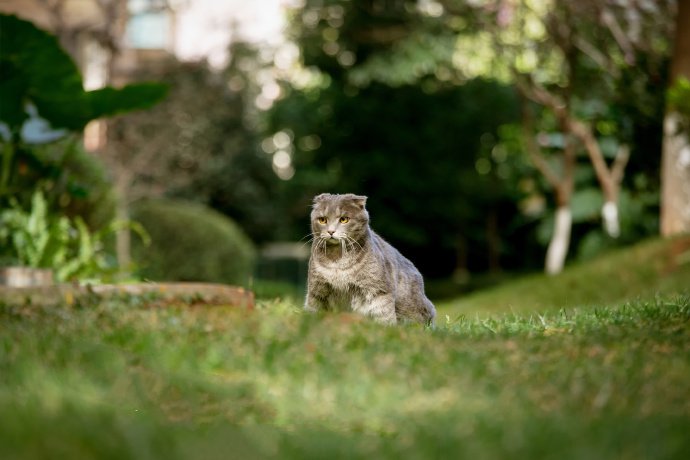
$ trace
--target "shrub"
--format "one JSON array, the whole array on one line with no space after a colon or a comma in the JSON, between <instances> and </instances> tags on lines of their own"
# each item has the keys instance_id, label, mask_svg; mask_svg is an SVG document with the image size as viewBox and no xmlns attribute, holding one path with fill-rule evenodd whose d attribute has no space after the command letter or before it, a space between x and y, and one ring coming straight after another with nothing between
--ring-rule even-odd
<instances>
[{"instance_id":1,"label":"shrub","mask_svg":"<svg viewBox=\"0 0 690 460\"><path fill-rule=\"evenodd\" d=\"M96 155L86 152L82 145L72 143L68 140L42 146L37 149L43 158L45 170L41 179L45 180L47 187L47 196L57 211L71 217L79 216L84 219L90 229L97 230L105 227L115 219L116 198L112 182L101 159Z\"/></svg>"},{"instance_id":2,"label":"shrub","mask_svg":"<svg viewBox=\"0 0 690 460\"><path fill-rule=\"evenodd\" d=\"M246 285L252 271L255 258L255 252L253 244L241 229L229 218L205 206L188 202L172 200L148 200L137 203L132 210L132 218L142 224L151 237L151 244L147 246L133 242L133 257L139 268L139 275L152 280L221 282Z\"/></svg>"},{"instance_id":3,"label":"shrub","mask_svg":"<svg viewBox=\"0 0 690 460\"><path fill-rule=\"evenodd\" d=\"M7 208L13 199L24 209L30 208L34 192L39 188L44 192L49 211L72 218L81 217L92 231L98 230L107 226L115 218L115 195L112 183L101 160L96 156L85 151L76 136L69 136L63 139L46 144L26 145L16 151L14 157L14 174L10 193L0 197L0 208Z\"/></svg>"},{"instance_id":4,"label":"shrub","mask_svg":"<svg viewBox=\"0 0 690 460\"><path fill-rule=\"evenodd\" d=\"M77 279L103 279L115 269L110 263L112 259L104 248L103 238L115 229L115 223L95 233L90 232L82 218L78 217L71 219L63 215L50 213L45 196L41 190L37 190L32 197L31 211L23 210L13 198L9 208L0 211L0 263L15 264L27 267L52 269L57 280L62 282Z\"/></svg>"}]
</instances>

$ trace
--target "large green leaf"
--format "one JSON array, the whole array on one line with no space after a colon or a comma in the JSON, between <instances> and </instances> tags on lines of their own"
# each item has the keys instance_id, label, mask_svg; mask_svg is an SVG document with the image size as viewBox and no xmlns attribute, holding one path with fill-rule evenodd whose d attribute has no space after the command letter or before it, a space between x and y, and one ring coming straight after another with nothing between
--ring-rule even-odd
<instances>
[{"instance_id":1,"label":"large green leaf","mask_svg":"<svg viewBox=\"0 0 690 460\"><path fill-rule=\"evenodd\" d=\"M87 93L92 113L98 114L98 117L109 116L128 111L148 108L162 99L167 94L167 86L157 83L146 82L146 83L131 84L119 89L108 87Z\"/></svg>"},{"instance_id":2,"label":"large green leaf","mask_svg":"<svg viewBox=\"0 0 690 460\"><path fill-rule=\"evenodd\" d=\"M23 95L27 92L26 81L22 76L21 73L16 71L11 61L0 58L0 121L4 122L11 128L19 127L26 119L27 115L23 107ZM2 36L0 36L0 45L2 42Z\"/></svg>"},{"instance_id":3,"label":"large green leaf","mask_svg":"<svg viewBox=\"0 0 690 460\"><path fill-rule=\"evenodd\" d=\"M2 118L13 130L18 130L26 116L23 105L27 102L34 102L40 114L56 127L80 129L88 116L88 110L83 102L83 93L81 77L75 64L59 45L55 37L37 28L31 23L10 15L0 15L0 72L2 76L0 93L4 96L10 94L11 105L3 107Z\"/></svg>"},{"instance_id":4,"label":"large green leaf","mask_svg":"<svg viewBox=\"0 0 690 460\"><path fill-rule=\"evenodd\" d=\"M80 130L91 120L118 113L149 107L162 99L166 92L165 85L154 83L130 85L120 89L109 88L88 92L83 90L82 78L75 63L60 46L56 37L13 15L0 14L0 93L3 103L0 109L0 121L6 122L15 133L26 118L24 105L29 102L35 105L41 117L49 121L53 127Z\"/></svg>"}]
</instances>

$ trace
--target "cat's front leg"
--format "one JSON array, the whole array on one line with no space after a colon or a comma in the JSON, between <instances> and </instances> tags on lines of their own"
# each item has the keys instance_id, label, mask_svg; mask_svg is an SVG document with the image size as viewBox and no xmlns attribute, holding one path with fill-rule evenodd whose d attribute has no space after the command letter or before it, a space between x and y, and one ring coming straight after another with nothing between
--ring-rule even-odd
<instances>
[{"instance_id":1,"label":"cat's front leg","mask_svg":"<svg viewBox=\"0 0 690 460\"><path fill-rule=\"evenodd\" d=\"M304 306L304 310L311 312L325 311L328 310L328 304L325 300L313 295L309 292L306 297Z\"/></svg>"},{"instance_id":2,"label":"cat's front leg","mask_svg":"<svg viewBox=\"0 0 690 460\"><path fill-rule=\"evenodd\" d=\"M324 311L329 309L327 298L328 298L328 289L324 283L316 282L310 282L308 284L304 307L304 310L312 312Z\"/></svg>"},{"instance_id":3,"label":"cat's front leg","mask_svg":"<svg viewBox=\"0 0 690 460\"><path fill-rule=\"evenodd\" d=\"M364 297L359 299L353 299L353 310L357 312L370 317L381 324L394 325L397 323L397 319L395 309L395 297L391 294L379 294Z\"/></svg>"}]
</instances>

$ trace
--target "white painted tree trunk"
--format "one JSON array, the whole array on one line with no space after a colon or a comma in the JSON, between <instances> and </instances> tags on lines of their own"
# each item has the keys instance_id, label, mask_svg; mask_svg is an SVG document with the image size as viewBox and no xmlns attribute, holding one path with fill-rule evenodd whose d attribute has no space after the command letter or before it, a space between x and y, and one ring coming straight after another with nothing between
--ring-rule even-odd
<instances>
[{"instance_id":1,"label":"white painted tree trunk","mask_svg":"<svg viewBox=\"0 0 690 460\"><path fill-rule=\"evenodd\" d=\"M668 236L690 232L690 145L687 134L680 130L678 113L671 113L666 116L664 124L664 136L662 166L661 222L661 235Z\"/></svg>"},{"instance_id":2,"label":"white painted tree trunk","mask_svg":"<svg viewBox=\"0 0 690 460\"><path fill-rule=\"evenodd\" d=\"M661 216L660 223L662 236L670 236L690 232L690 133L682 129L681 116L674 111L673 107L667 107L667 111L664 121L664 133L662 157L661 186ZM677 7L674 49L669 78L669 84L674 85L680 77L690 78L690 0L677 0Z\"/></svg>"},{"instance_id":3,"label":"white painted tree trunk","mask_svg":"<svg viewBox=\"0 0 690 460\"><path fill-rule=\"evenodd\" d=\"M554 231L548 247L546 257L545 268L546 274L553 275L560 273L563 269L569 246L572 223L572 214L569 206L561 206L556 209Z\"/></svg>"},{"instance_id":4,"label":"white painted tree trunk","mask_svg":"<svg viewBox=\"0 0 690 460\"><path fill-rule=\"evenodd\" d=\"M603 225L606 232L609 236L613 238L617 238L620 234L620 225L618 208L618 204L613 201L606 201L602 208L602 213Z\"/></svg>"}]
</instances>

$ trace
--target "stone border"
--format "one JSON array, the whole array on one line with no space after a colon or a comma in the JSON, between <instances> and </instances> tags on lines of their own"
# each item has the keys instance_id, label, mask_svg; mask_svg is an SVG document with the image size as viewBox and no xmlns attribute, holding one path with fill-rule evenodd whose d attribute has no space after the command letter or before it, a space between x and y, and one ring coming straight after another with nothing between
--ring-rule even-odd
<instances>
[{"instance_id":1,"label":"stone border","mask_svg":"<svg viewBox=\"0 0 690 460\"><path fill-rule=\"evenodd\" d=\"M72 303L80 297L94 295L104 297L123 295L139 296L144 295L151 295L155 298L154 303L158 300L164 303L177 303L193 305L198 304L213 306L229 306L253 309L255 302L254 292L244 288L222 284L206 283L135 283L131 284L75 285L65 284L50 286L22 287L17 288L13 287L0 286L0 301L11 303L22 303L29 302L37 304L53 304L61 302Z\"/></svg>"}]
</instances>

